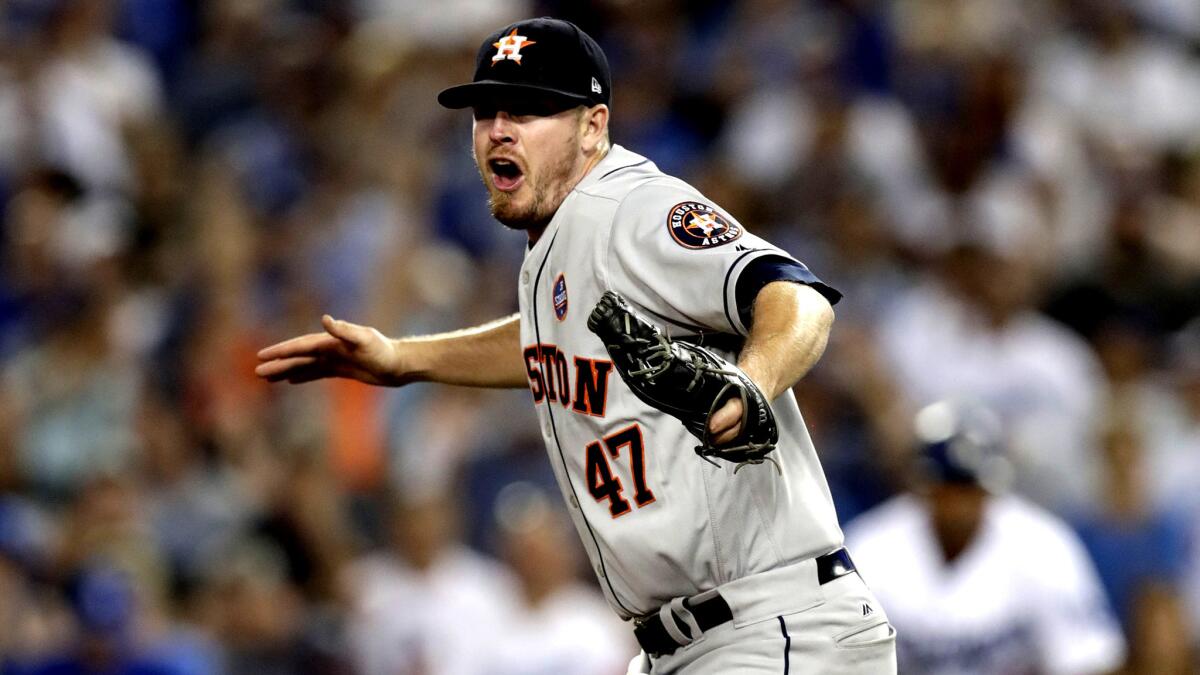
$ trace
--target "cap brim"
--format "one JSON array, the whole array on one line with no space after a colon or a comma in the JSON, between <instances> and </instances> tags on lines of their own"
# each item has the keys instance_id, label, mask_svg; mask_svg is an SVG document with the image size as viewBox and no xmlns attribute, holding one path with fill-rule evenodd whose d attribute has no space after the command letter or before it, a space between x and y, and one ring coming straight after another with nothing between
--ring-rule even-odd
<instances>
[{"instance_id":1,"label":"cap brim","mask_svg":"<svg viewBox=\"0 0 1200 675\"><path fill-rule=\"evenodd\" d=\"M460 109L483 104L492 104L509 101L551 100L561 102L567 105L587 105L591 102L587 97L546 87L497 81L482 80L475 82L451 87L440 92L437 99L441 106L452 109Z\"/></svg>"}]
</instances>

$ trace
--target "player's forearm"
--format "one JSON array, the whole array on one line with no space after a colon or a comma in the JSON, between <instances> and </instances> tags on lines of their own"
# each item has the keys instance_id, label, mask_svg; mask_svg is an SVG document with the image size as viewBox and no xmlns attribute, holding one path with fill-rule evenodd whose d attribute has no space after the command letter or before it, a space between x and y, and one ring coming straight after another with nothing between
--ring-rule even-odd
<instances>
[{"instance_id":1,"label":"player's forearm","mask_svg":"<svg viewBox=\"0 0 1200 675\"><path fill-rule=\"evenodd\" d=\"M396 339L397 350L409 381L425 381L466 386L504 388L519 388L529 386L521 355L519 317L514 315L479 326L443 334Z\"/></svg>"},{"instance_id":2,"label":"player's forearm","mask_svg":"<svg viewBox=\"0 0 1200 675\"><path fill-rule=\"evenodd\" d=\"M792 386L812 368L824 352L834 317L833 309L825 298L810 286L784 281L769 283L760 291L755 300L752 326L738 364L771 401Z\"/></svg>"}]
</instances>

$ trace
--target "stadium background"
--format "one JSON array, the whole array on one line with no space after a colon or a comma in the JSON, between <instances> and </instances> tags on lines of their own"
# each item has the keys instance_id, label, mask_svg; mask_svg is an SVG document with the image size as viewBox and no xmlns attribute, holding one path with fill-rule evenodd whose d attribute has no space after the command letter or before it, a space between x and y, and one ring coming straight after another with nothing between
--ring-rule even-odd
<instances>
[{"instance_id":1,"label":"stadium background","mask_svg":"<svg viewBox=\"0 0 1200 675\"><path fill-rule=\"evenodd\" d=\"M420 386L387 392L342 382L271 387L253 378L256 348L316 327L322 311L400 335L449 329L511 313L523 238L490 221L469 152L467 118L436 106L436 91L467 76L479 38L510 19L545 13L574 20L600 40L614 67L613 139L693 182L750 227L790 250L846 295L827 356L797 389L844 522L905 486L912 411L930 399L952 394L982 399L1004 416L1019 490L1068 519L1084 537L1131 644L1130 672L1185 672L1200 640L1200 199L1200 6L1189 0L895 0L632 2L234 0L6 0L0 6L0 673L26 673L52 662L125 663L126 672L524 672L512 661L572 654L572 668L619 668L636 649L602 607L562 516L526 394ZM531 600L571 597L550 614Z\"/></svg>"}]
</instances>

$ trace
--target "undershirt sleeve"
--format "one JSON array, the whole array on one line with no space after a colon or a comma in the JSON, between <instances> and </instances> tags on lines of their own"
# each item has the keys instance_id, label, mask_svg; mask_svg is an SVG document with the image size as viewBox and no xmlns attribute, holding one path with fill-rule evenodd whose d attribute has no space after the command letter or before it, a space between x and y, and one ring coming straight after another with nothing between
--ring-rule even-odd
<instances>
[{"instance_id":1,"label":"undershirt sleeve","mask_svg":"<svg viewBox=\"0 0 1200 675\"><path fill-rule=\"evenodd\" d=\"M748 327L752 325L753 311L753 304L760 290L768 284L777 281L788 281L810 286L828 300L831 305L835 305L843 297L840 292L824 283L803 264L791 258L777 255L769 255L754 259L741 272L737 280L735 293L737 310L742 324Z\"/></svg>"}]
</instances>

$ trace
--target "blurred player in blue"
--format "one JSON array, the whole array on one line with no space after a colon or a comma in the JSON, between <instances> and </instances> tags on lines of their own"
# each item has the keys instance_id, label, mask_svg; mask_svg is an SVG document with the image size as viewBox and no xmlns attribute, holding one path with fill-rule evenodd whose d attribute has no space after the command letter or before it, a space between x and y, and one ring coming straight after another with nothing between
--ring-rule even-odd
<instances>
[{"instance_id":1,"label":"blurred player in blue","mask_svg":"<svg viewBox=\"0 0 1200 675\"><path fill-rule=\"evenodd\" d=\"M845 533L862 576L885 605L898 633L899 672L927 675L1055 673L1085 674L1113 672L1123 666L1126 650L1124 640L1081 542L1067 524L1049 512L1016 495L1001 493L1010 471L1002 451L1001 428L997 418L984 408L943 400L921 410L914 421L918 447L914 492L893 498L850 523Z\"/></svg>"}]
</instances>

